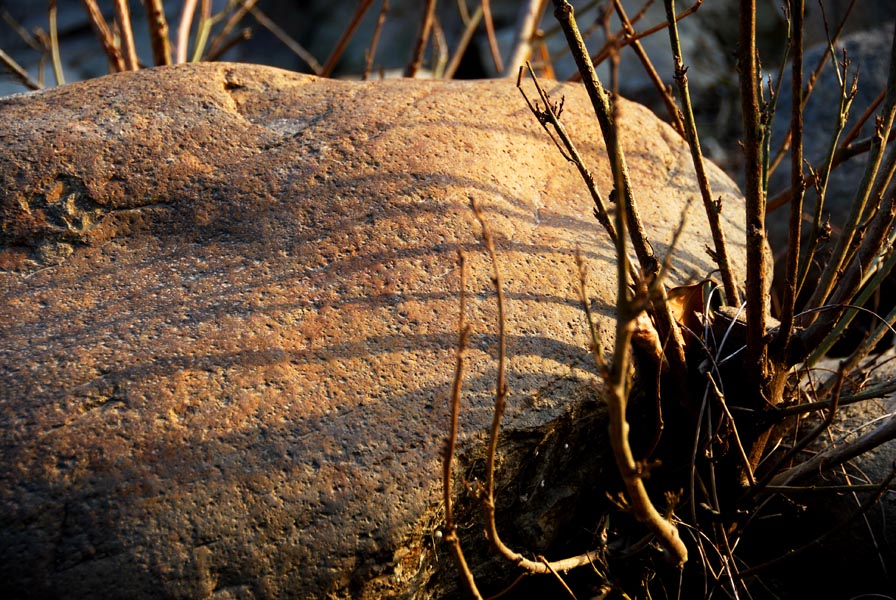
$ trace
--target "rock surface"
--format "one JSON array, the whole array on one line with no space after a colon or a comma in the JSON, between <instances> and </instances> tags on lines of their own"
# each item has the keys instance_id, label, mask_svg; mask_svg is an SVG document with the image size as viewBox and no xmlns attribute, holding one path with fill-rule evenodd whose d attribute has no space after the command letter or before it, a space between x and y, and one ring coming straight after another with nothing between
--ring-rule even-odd
<instances>
[{"instance_id":1,"label":"rock surface","mask_svg":"<svg viewBox=\"0 0 896 600\"><path fill-rule=\"evenodd\" d=\"M562 455L562 442L548 436L552 423L596 398L584 322L577 302L574 250L580 247L591 274L589 289L603 338L611 341L614 290L614 251L591 215L591 202L573 167L562 160L509 81L346 83L250 65L200 64L118 75L0 100L0 496L0 593L3 597L112 598L350 597L421 596L435 569L434 532L441 520L439 455L447 426L459 300L458 249L469 257L468 318L473 326L465 381L462 452L476 447L490 419L496 345L494 295L469 200L480 202L495 236L508 299L510 409L505 420L507 431L532 432L542 453L505 456L506 469L533 456ZM649 234L662 255L688 198L696 196L688 150L670 129L641 107L622 102L623 142ZM591 108L582 90L566 86L553 91L566 96L565 118L606 194L611 178ZM680 283L712 272L700 201L693 202L671 280ZM724 199L727 232L738 271L743 263L743 236L734 225L742 207L735 184L711 166L713 192Z\"/></svg>"}]
</instances>

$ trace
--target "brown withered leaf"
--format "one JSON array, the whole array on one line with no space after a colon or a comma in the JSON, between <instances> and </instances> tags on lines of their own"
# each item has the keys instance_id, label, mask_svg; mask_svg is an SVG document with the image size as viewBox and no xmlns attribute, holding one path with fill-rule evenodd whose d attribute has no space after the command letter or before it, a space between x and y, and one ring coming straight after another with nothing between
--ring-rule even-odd
<instances>
[{"instance_id":1,"label":"brown withered leaf","mask_svg":"<svg viewBox=\"0 0 896 600\"><path fill-rule=\"evenodd\" d=\"M709 279L705 279L694 284L672 288L668 293L668 303L676 320L684 327L695 333L699 333L703 328L706 316L704 312L706 303L706 295L713 281ZM692 336L685 334L685 344L687 345Z\"/></svg>"}]
</instances>

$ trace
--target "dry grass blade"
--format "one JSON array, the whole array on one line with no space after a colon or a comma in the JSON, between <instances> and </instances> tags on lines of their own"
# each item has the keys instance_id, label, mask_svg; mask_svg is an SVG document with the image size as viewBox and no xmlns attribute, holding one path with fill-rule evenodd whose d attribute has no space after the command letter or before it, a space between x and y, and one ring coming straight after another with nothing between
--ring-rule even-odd
<instances>
[{"instance_id":1,"label":"dry grass blade","mask_svg":"<svg viewBox=\"0 0 896 600\"><path fill-rule=\"evenodd\" d=\"M65 82L60 54L57 23L57 0L49 0L48 16L50 35L50 45L52 66L57 85L63 85Z\"/></svg>"}]
</instances>

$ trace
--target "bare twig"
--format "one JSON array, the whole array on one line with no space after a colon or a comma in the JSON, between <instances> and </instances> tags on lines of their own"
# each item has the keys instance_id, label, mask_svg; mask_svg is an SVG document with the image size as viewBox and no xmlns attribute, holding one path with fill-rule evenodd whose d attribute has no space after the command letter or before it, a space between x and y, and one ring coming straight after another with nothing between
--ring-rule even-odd
<instances>
[{"instance_id":1,"label":"bare twig","mask_svg":"<svg viewBox=\"0 0 896 600\"><path fill-rule=\"evenodd\" d=\"M372 4L373 0L361 0L358 4L352 19L346 27L336 45L325 63L320 75L324 77L328 77L332 75L335 66L358 27Z\"/></svg>"},{"instance_id":2,"label":"bare twig","mask_svg":"<svg viewBox=\"0 0 896 600\"><path fill-rule=\"evenodd\" d=\"M723 411L735 440L735 444L740 458L741 458L747 479L750 485L755 485L755 477L748 457L737 430L734 418L729 409L722 393L713 377L711 372L707 372L706 376L712 392Z\"/></svg>"},{"instance_id":3,"label":"bare twig","mask_svg":"<svg viewBox=\"0 0 896 600\"><path fill-rule=\"evenodd\" d=\"M459 66L465 52L469 44L482 17L482 7L478 5L474 12L469 18L466 24L464 31L451 59L443 74L443 78L448 79L453 78Z\"/></svg>"},{"instance_id":4,"label":"bare twig","mask_svg":"<svg viewBox=\"0 0 896 600\"><path fill-rule=\"evenodd\" d=\"M451 548L460 569L465 587L474 598L481 599L475 580L468 566L462 550L454 521L452 484L453 480L453 462L457 440L460 403L465 353L470 332L470 326L465 324L466 302L465 256L458 250L458 265L460 272L460 307L458 323L458 335L455 370L451 393L451 419L449 432L443 457L443 499L445 507L445 525L444 540Z\"/></svg>"},{"instance_id":5,"label":"bare twig","mask_svg":"<svg viewBox=\"0 0 896 600\"><path fill-rule=\"evenodd\" d=\"M609 378L609 371L595 324L591 308L586 289L587 276L587 272L583 258L579 249L577 247L575 257L578 273L578 280L579 284L578 289L580 302L584 310L589 331L590 345L590 350L596 361L599 374L605 379Z\"/></svg>"},{"instance_id":6,"label":"bare twig","mask_svg":"<svg viewBox=\"0 0 896 600\"><path fill-rule=\"evenodd\" d=\"M169 36L169 29L165 15L162 0L146 0L145 5L147 13L150 36L153 52L154 64L158 66L171 64L171 48Z\"/></svg>"},{"instance_id":7,"label":"bare twig","mask_svg":"<svg viewBox=\"0 0 896 600\"><path fill-rule=\"evenodd\" d=\"M427 0L424 10L420 33L417 38L411 59L405 70L404 76L411 78L415 77L420 68L431 31L434 18L436 4L436 0Z\"/></svg>"},{"instance_id":8,"label":"bare twig","mask_svg":"<svg viewBox=\"0 0 896 600\"><path fill-rule=\"evenodd\" d=\"M873 140L871 154L863 176L852 202L851 211L844 224L842 234L838 236L831 257L822 274L816 288L809 301L809 306L820 306L825 303L835 285L841 290L840 276L856 236L859 225L874 187L874 181L883 158L886 142L896 118L896 31L894 31L893 42L891 47L890 68L884 105Z\"/></svg>"},{"instance_id":9,"label":"bare twig","mask_svg":"<svg viewBox=\"0 0 896 600\"><path fill-rule=\"evenodd\" d=\"M803 147L802 140L803 130L802 85L803 49L803 22L804 4L803 0L789 0L791 28L792 92L793 96L790 127L793 139L793 147L791 153L791 186L795 191L795 196L791 203L791 209L789 221L788 248L785 279L785 286L781 321L776 340L778 347L783 354L787 354L793 329L800 257L802 207L805 184L803 177Z\"/></svg>"},{"instance_id":10,"label":"bare twig","mask_svg":"<svg viewBox=\"0 0 896 600\"><path fill-rule=\"evenodd\" d=\"M551 570L564 571L591 564L601 556L603 550L596 550L572 557L554 561L546 565L540 561L534 561L511 549L503 542L497 530L495 515L495 464L502 417L505 409L508 392L506 381L506 333L505 328L503 283L492 236L481 210L475 200L471 199L473 211L481 226L482 238L493 267L492 282L496 290L498 313L498 358L495 400L488 452L486 462L486 477L485 496L482 500L486 523L486 535L497 551L509 561L532 573L549 574Z\"/></svg>"},{"instance_id":11,"label":"bare twig","mask_svg":"<svg viewBox=\"0 0 896 600\"><path fill-rule=\"evenodd\" d=\"M197 0L184 0L180 21L177 32L177 40L175 60L175 64L180 64L186 62L188 50L190 32L197 3Z\"/></svg>"},{"instance_id":12,"label":"bare twig","mask_svg":"<svg viewBox=\"0 0 896 600\"><path fill-rule=\"evenodd\" d=\"M800 95L794 94L792 100L794 104L798 103L800 110L804 110L815 88L816 83L829 57L833 56L833 49L843 32L855 4L857 0L851 0L833 36L829 37L827 50L821 56L815 68L810 75L803 91ZM770 162L768 173L770 174L775 171L778 165L789 148L791 143L793 130L791 124L786 133L784 139L774 158ZM829 31L823 3L819 1L819 5L825 24L825 32Z\"/></svg>"},{"instance_id":13,"label":"bare twig","mask_svg":"<svg viewBox=\"0 0 896 600\"><path fill-rule=\"evenodd\" d=\"M839 405L841 407L873 399L883 398L896 392L896 382L889 382L889 383L878 385L856 393L844 395L840 398ZM830 409L832 405L833 399L830 399L788 406L780 409L774 414L778 418L785 418L791 416ZM847 372L851 367L847 362Z\"/></svg>"},{"instance_id":14,"label":"bare twig","mask_svg":"<svg viewBox=\"0 0 896 600\"><path fill-rule=\"evenodd\" d=\"M450 56L447 40L439 19L436 17L433 22L432 31L432 43L434 54L432 61L431 71L433 79L440 79L448 63Z\"/></svg>"},{"instance_id":15,"label":"bare twig","mask_svg":"<svg viewBox=\"0 0 896 600\"><path fill-rule=\"evenodd\" d=\"M810 268L815 258L818 245L822 236L822 221L824 205L831 173L839 151L834 149L837 147L839 137L845 127L851 105L857 91L855 77L851 88L847 85L846 78L842 76L840 86L839 106L837 120L824 162L821 166L820 172L810 169L810 178L804 178L803 186L808 186L810 179L816 190L816 202L811 231L806 246L801 253L801 259L798 271L798 280L796 293L798 297L807 279ZM795 193L795 189L789 188Z\"/></svg>"},{"instance_id":16,"label":"bare twig","mask_svg":"<svg viewBox=\"0 0 896 600\"><path fill-rule=\"evenodd\" d=\"M559 112L562 108L562 102L556 106L550 99L532 70L531 65L527 64L527 68L534 83L545 108L542 110L530 101L521 86L522 69L520 70L517 82L517 86L526 101L528 106L560 151L564 158L575 165L587 187L594 203L594 213L599 222L605 229L615 246L617 234L602 197L597 189L595 180L568 134L565 128L559 119ZM552 126L562 144L558 143L548 128L548 123Z\"/></svg>"},{"instance_id":17,"label":"bare twig","mask_svg":"<svg viewBox=\"0 0 896 600\"><path fill-rule=\"evenodd\" d=\"M892 415L884 422L873 430L853 441L838 447L829 447L819 452L811 458L785 471L780 472L770 480L769 485L786 485L837 466L878 447L896 438L896 415Z\"/></svg>"},{"instance_id":18,"label":"bare twig","mask_svg":"<svg viewBox=\"0 0 896 600\"><path fill-rule=\"evenodd\" d=\"M755 574L782 563L819 544L832 535L838 532L848 525L856 518L864 514L874 506L888 489L891 483L896 477L896 465L893 465L889 474L877 487L874 493L869 496L856 510L845 519L816 539L801 547L790 551L779 557L741 571L736 576L741 579ZM896 425L896 417L892 422Z\"/></svg>"},{"instance_id":19,"label":"bare twig","mask_svg":"<svg viewBox=\"0 0 896 600\"><path fill-rule=\"evenodd\" d=\"M95 0L81 0L84 6L90 21L105 51L112 72L119 72L125 70L124 61L116 44L113 36Z\"/></svg>"},{"instance_id":20,"label":"bare twig","mask_svg":"<svg viewBox=\"0 0 896 600\"><path fill-rule=\"evenodd\" d=\"M241 30L236 34L218 44L214 51L209 50L206 54L205 61L212 62L220 60L224 54L240 43L249 40L252 36L252 29L247 27Z\"/></svg>"},{"instance_id":21,"label":"bare twig","mask_svg":"<svg viewBox=\"0 0 896 600\"><path fill-rule=\"evenodd\" d=\"M745 0L740 3L738 57L744 136L745 216L747 265L746 288L747 344L747 366L749 380L762 387L768 378L767 365L766 322L768 311L768 298L766 294L766 284L768 277L768 267L765 257L765 195L762 186L762 127L760 121L758 60L756 53L756 0ZM757 401L764 396L758 387L755 394Z\"/></svg>"},{"instance_id":22,"label":"bare twig","mask_svg":"<svg viewBox=\"0 0 896 600\"><path fill-rule=\"evenodd\" d=\"M685 134L681 112L676 104L670 88L665 85L639 40L634 40L630 45L641 63L646 73L663 100L673 128L683 137ZM626 35L634 35L634 28L620 0L612 0Z\"/></svg>"},{"instance_id":23,"label":"bare twig","mask_svg":"<svg viewBox=\"0 0 896 600\"><path fill-rule=\"evenodd\" d=\"M42 89L42 85L32 79L25 69L4 51L0 48L0 61L24 86L32 90Z\"/></svg>"},{"instance_id":24,"label":"bare twig","mask_svg":"<svg viewBox=\"0 0 896 600\"><path fill-rule=\"evenodd\" d=\"M220 57L227 50L222 50L221 46L225 44L233 45L233 38L227 38L249 11L257 2L257 0L240 0L238 7L229 15L225 23L210 42L207 54L207 60L212 60L212 56ZM243 32L237 35L245 35Z\"/></svg>"},{"instance_id":25,"label":"bare twig","mask_svg":"<svg viewBox=\"0 0 896 600\"><path fill-rule=\"evenodd\" d=\"M838 273L837 286L829 301L832 305L844 307L853 300L881 256L881 252L887 242L887 237L896 218L896 193L892 193L888 196L886 205L876 212L862 239L860 247L846 268ZM835 326L840 318L840 311L828 311L801 333L801 343L816 359L820 354L818 347L828 348L836 341L831 334L836 332ZM875 278L881 282L895 262L887 260L887 270L881 269ZM874 289L868 286L863 301L873 293Z\"/></svg>"},{"instance_id":26,"label":"bare twig","mask_svg":"<svg viewBox=\"0 0 896 600\"><path fill-rule=\"evenodd\" d=\"M838 145L832 158L830 171L853 157L869 152L872 147L873 137L869 137L855 142L851 142L847 145L845 143ZM794 190L788 187L769 199L767 209L769 213L779 209L791 201ZM819 175L810 175L804 178L806 187L815 185L819 178ZM896 138L896 131L891 131L886 141L887 145Z\"/></svg>"},{"instance_id":27,"label":"bare twig","mask_svg":"<svg viewBox=\"0 0 896 600\"><path fill-rule=\"evenodd\" d=\"M619 50L634 42L650 36L668 27L668 22L665 21L659 24L632 35L624 35L621 31L615 35L608 37L608 41L598 52L591 56L592 64L600 64L610 56L612 49ZM683 11L676 16L676 21L680 21L685 18L695 13L705 0L696 0L694 4L689 8ZM582 74L577 72L568 79L571 81L581 81ZM640 14L630 19L633 24L640 18Z\"/></svg>"},{"instance_id":28,"label":"bare twig","mask_svg":"<svg viewBox=\"0 0 896 600\"><path fill-rule=\"evenodd\" d=\"M559 573L554 569L549 561L543 556L536 557L541 561L560 584L564 590L573 600L577 600L576 596L568 585Z\"/></svg>"},{"instance_id":29,"label":"bare twig","mask_svg":"<svg viewBox=\"0 0 896 600\"><path fill-rule=\"evenodd\" d=\"M256 7L254 4L248 9L257 22L267 29L311 68L314 74L320 75L322 68L314 56L289 35L263 12ZM251 0L244 0L248 3Z\"/></svg>"},{"instance_id":30,"label":"bare twig","mask_svg":"<svg viewBox=\"0 0 896 600\"><path fill-rule=\"evenodd\" d=\"M777 459L769 469L768 473L753 490L754 494L762 492L766 485L773 483L777 485L785 485L792 480L779 477L783 466L805 449L831 426L839 407L840 395L844 379L846 375L845 364L841 362L837 373L835 386L831 398L829 411L822 422L790 448L790 450Z\"/></svg>"},{"instance_id":31,"label":"bare twig","mask_svg":"<svg viewBox=\"0 0 896 600\"><path fill-rule=\"evenodd\" d=\"M536 33L540 21L545 11L548 0L529 0L521 5L516 27L516 34L513 46L508 60L504 67L503 76L510 77L516 73L529 59L532 41Z\"/></svg>"},{"instance_id":32,"label":"bare twig","mask_svg":"<svg viewBox=\"0 0 896 600\"><path fill-rule=\"evenodd\" d=\"M375 57L379 39L389 8L389 4L388 0L383 0L377 20L369 48L366 52L366 57L364 70L362 74L362 80L367 80L373 67Z\"/></svg>"},{"instance_id":33,"label":"bare twig","mask_svg":"<svg viewBox=\"0 0 896 600\"><path fill-rule=\"evenodd\" d=\"M503 63L497 41L494 24L491 11L490 0L480 0L483 14L483 18L485 25L490 50L497 74L503 72Z\"/></svg>"},{"instance_id":34,"label":"bare twig","mask_svg":"<svg viewBox=\"0 0 896 600\"><path fill-rule=\"evenodd\" d=\"M714 200L705 167L689 92L687 77L687 67L684 66L675 14L674 0L665 0L665 4L670 40L675 66L675 79L678 85L682 108L682 113L679 117L689 146L704 206L714 243L715 251L712 255L720 270L727 304L735 306L740 305L740 294L729 260L725 237L720 218L722 208L721 199Z\"/></svg>"},{"instance_id":35,"label":"bare twig","mask_svg":"<svg viewBox=\"0 0 896 600\"><path fill-rule=\"evenodd\" d=\"M124 64L127 70L135 71L139 69L139 62L138 62L129 10L127 0L114 0L113 5L115 12L115 17L120 33Z\"/></svg>"},{"instance_id":36,"label":"bare twig","mask_svg":"<svg viewBox=\"0 0 896 600\"><path fill-rule=\"evenodd\" d=\"M624 204L633 247L645 276L650 280L659 274L660 265L648 240L637 208L626 165L624 154L620 145L608 96L598 78L574 18L572 5L565 0L554 0L555 16L560 23L571 49L596 115L605 141L616 185L617 207ZM679 391L685 396L687 387L685 379L686 369L681 331L676 323L666 300L665 288L661 286L659 296L654 299L654 315L660 337L668 340L667 357ZM623 253L618 260L625 265Z\"/></svg>"}]
</instances>

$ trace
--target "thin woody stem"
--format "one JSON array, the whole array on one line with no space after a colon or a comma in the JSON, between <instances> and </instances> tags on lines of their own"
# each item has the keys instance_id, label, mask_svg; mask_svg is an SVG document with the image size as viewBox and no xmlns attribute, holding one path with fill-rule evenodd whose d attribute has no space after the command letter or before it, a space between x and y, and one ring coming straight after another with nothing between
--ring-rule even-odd
<instances>
[{"instance_id":1,"label":"thin woody stem","mask_svg":"<svg viewBox=\"0 0 896 600\"><path fill-rule=\"evenodd\" d=\"M726 300L729 305L736 306L740 304L740 297L729 259L724 232L722 228L720 216L722 208L721 199L714 201L706 171L696 126L686 73L687 69L683 63L677 23L675 17L675 7L674 0L665 0L665 4L668 28L675 66L675 79L678 86L682 107L682 114L678 117L683 120L685 133L691 153L703 202L714 243L715 251L713 255L721 273Z\"/></svg>"},{"instance_id":2,"label":"thin woody stem","mask_svg":"<svg viewBox=\"0 0 896 600\"><path fill-rule=\"evenodd\" d=\"M498 351L497 380L492 424L487 458L485 496L482 500L486 519L486 535L497 551L512 563L532 573L549 574L552 570L563 571L591 564L602 557L603 549L595 550L579 555L559 560L546 564L540 561L534 561L513 550L503 542L497 530L495 515L496 511L495 496L495 464L502 417L505 410L508 391L506 381L506 335L503 284L493 239L482 212L475 200L471 201L475 215L481 226L482 238L493 267L492 282L496 290L498 314Z\"/></svg>"},{"instance_id":3,"label":"thin woody stem","mask_svg":"<svg viewBox=\"0 0 896 600\"><path fill-rule=\"evenodd\" d=\"M746 304L747 332L747 368L751 370L751 380L762 386L767 377L767 346L765 338L767 316L769 305L766 289L768 270L765 253L766 248L765 213L765 195L762 185L763 174L762 149L762 127L760 119L758 59L756 53L756 0L740 0L738 62L744 135L745 217L747 247Z\"/></svg>"},{"instance_id":4,"label":"thin woody stem","mask_svg":"<svg viewBox=\"0 0 896 600\"><path fill-rule=\"evenodd\" d=\"M339 59L342 55L348 43L351 39L365 14L366 14L372 4L373 0L361 0L349 24L343 32L335 47L331 53L323 67L321 74L322 77L330 77L332 74Z\"/></svg>"},{"instance_id":5,"label":"thin woody stem","mask_svg":"<svg viewBox=\"0 0 896 600\"><path fill-rule=\"evenodd\" d=\"M428 42L434 18L436 4L436 0L427 0L420 31L413 51L412 58L405 70L404 76L414 78L421 66L426 46Z\"/></svg>"},{"instance_id":6,"label":"thin woody stem","mask_svg":"<svg viewBox=\"0 0 896 600\"><path fill-rule=\"evenodd\" d=\"M115 11L115 17L120 32L123 57L126 69L134 71L139 69L139 66L128 5L126 0L114 0L113 4Z\"/></svg>"},{"instance_id":7,"label":"thin woody stem","mask_svg":"<svg viewBox=\"0 0 896 600\"><path fill-rule=\"evenodd\" d=\"M819 306L825 303L842 274L843 269L858 231L860 222L872 193L874 181L883 158L885 146L896 118L896 32L894 32L893 43L891 49L890 68L884 105L873 140L871 154L864 174L853 199L851 211L844 225L842 234L838 237L830 259L821 276L817 287L809 301L809 306Z\"/></svg>"},{"instance_id":8,"label":"thin woody stem","mask_svg":"<svg viewBox=\"0 0 896 600\"><path fill-rule=\"evenodd\" d=\"M554 0L555 16L560 23L577 64L600 125L610 159L617 196L616 218L617 278L617 307L615 351L607 387L608 403L610 414L610 439L617 465L626 486L633 513L655 536L676 564L682 567L687 560L687 550L675 526L658 512L647 494L640 467L634 458L629 442L629 426L625 416L628 397L628 372L634 321L640 311L636 306L642 302L630 297L626 256L626 230L631 229L632 242L642 268L651 280L659 275L659 264L647 239L637 211L617 130L617 120L606 93L599 81L575 21L572 6L566 0ZM661 335L668 335L671 341L670 361L677 374L685 374L681 335L664 294L664 286L660 285L659 302L655 303L655 311Z\"/></svg>"},{"instance_id":9,"label":"thin woody stem","mask_svg":"<svg viewBox=\"0 0 896 600\"><path fill-rule=\"evenodd\" d=\"M630 45L641 63L646 73L659 93L665 105L673 127L680 135L685 136L685 128L682 118L681 112L675 102L671 92L671 87L667 88L648 56L640 41L635 39ZM614 0L614 6L627 35L634 36L634 29L622 4L621 0ZM672 19L674 23L674 15Z\"/></svg>"},{"instance_id":10,"label":"thin woody stem","mask_svg":"<svg viewBox=\"0 0 896 600\"><path fill-rule=\"evenodd\" d=\"M623 151L620 146L608 95L599 80L574 18L572 5L564 0L553 0L555 7L555 15L563 30L576 62L599 123L608 151L616 185L617 208L624 203L632 244L645 277L652 279L659 275L660 264L647 238L633 194ZM667 356L681 393L685 393L686 385L684 378L686 371L682 335L668 304L664 286L660 286L658 295L654 300L654 315L661 338L668 340ZM625 262L622 255L619 260Z\"/></svg>"},{"instance_id":11,"label":"thin woody stem","mask_svg":"<svg viewBox=\"0 0 896 600\"><path fill-rule=\"evenodd\" d=\"M171 49L171 45L169 37L169 27L165 15L162 0L146 0L145 4L147 16L154 61L155 66L168 65L172 64Z\"/></svg>"},{"instance_id":12,"label":"thin woody stem","mask_svg":"<svg viewBox=\"0 0 896 600\"><path fill-rule=\"evenodd\" d=\"M788 249L786 266L785 285L780 327L776 340L778 347L785 355L789 347L793 330L795 305L799 272L803 196L806 188L803 176L803 111L802 106L803 24L804 0L790 0L791 28L792 92L793 98L791 120L792 145L791 158L791 186L795 193L791 206L789 222Z\"/></svg>"},{"instance_id":13,"label":"thin woody stem","mask_svg":"<svg viewBox=\"0 0 896 600\"><path fill-rule=\"evenodd\" d=\"M454 520L452 487L453 475L453 463L458 433L458 423L465 354L471 327L465 324L466 296L465 258L462 252L458 251L458 265L460 272L460 304L455 371L451 394L451 422L443 458L443 498L445 509L445 540L454 554L462 575L462 579L467 590L475 599L482 598L466 560L461 547Z\"/></svg>"}]
</instances>

